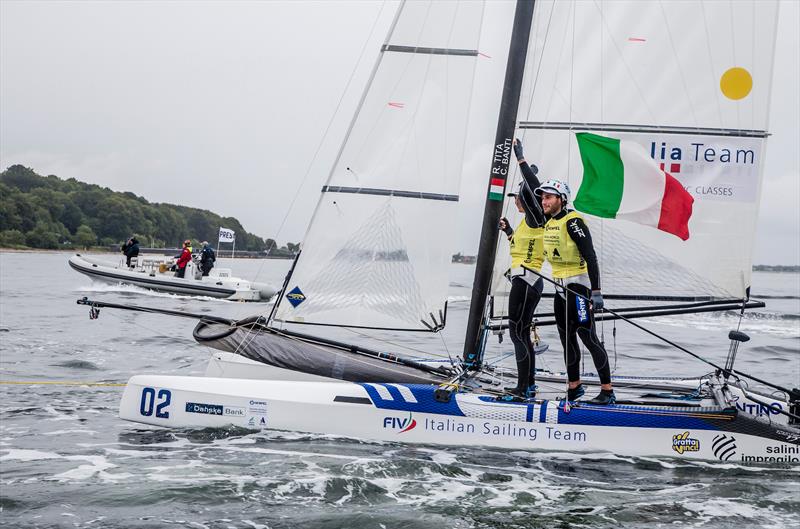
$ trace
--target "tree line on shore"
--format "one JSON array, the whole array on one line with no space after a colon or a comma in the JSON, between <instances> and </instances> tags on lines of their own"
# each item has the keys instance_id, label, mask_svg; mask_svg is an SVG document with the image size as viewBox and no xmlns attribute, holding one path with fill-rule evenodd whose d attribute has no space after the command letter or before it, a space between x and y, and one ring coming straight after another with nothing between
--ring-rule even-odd
<instances>
[{"instance_id":1,"label":"tree line on shore","mask_svg":"<svg viewBox=\"0 0 800 529\"><path fill-rule=\"evenodd\" d=\"M117 192L97 185L80 182L72 178L64 180L52 175L44 177L21 165L12 165L0 174L0 247L50 249L68 249L119 246L131 236L136 236L142 245L158 248L178 247L185 238L216 243L220 226L236 231L236 250L261 252L267 250L274 256L291 256L299 249L299 245L290 243L279 248L273 239L264 239L247 232L236 218L219 216L211 211L177 205L151 202L130 192Z\"/></svg>"}]
</instances>

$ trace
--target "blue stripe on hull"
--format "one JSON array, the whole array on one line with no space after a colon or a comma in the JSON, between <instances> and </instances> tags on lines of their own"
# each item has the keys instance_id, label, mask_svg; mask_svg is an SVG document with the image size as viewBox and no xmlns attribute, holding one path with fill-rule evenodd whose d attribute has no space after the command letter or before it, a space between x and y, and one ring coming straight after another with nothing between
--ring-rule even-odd
<instances>
[{"instance_id":1,"label":"blue stripe on hull","mask_svg":"<svg viewBox=\"0 0 800 529\"><path fill-rule=\"evenodd\" d=\"M386 399L382 398L375 387L378 384L362 383L361 386L365 388L376 407L386 409L455 416L466 416L458 406L454 397L447 404L435 401L434 392L435 388L431 385L401 384L410 390L417 402L407 402L396 388L389 385L379 384L388 390L393 399Z\"/></svg>"},{"instance_id":2,"label":"blue stripe on hull","mask_svg":"<svg viewBox=\"0 0 800 529\"><path fill-rule=\"evenodd\" d=\"M712 414L704 413L667 410L654 408L619 406L584 406L572 406L570 413L566 413L562 407L558 407L558 424L567 425L660 428L719 430L720 428L713 424L712 420L731 420L735 419L735 414L721 411Z\"/></svg>"},{"instance_id":3,"label":"blue stripe on hull","mask_svg":"<svg viewBox=\"0 0 800 529\"><path fill-rule=\"evenodd\" d=\"M436 402L434 395L435 387L430 385L403 384L412 394L417 402L409 402L402 396L401 392L391 385L363 383L364 387L375 406L380 409L384 409L450 416L485 418L494 410L507 409L508 406L525 406L525 421L530 422L547 423L547 409L557 408L556 424L566 425L653 428L708 430L721 430L717 423L721 421L731 421L737 417L735 411L715 410L694 410L618 405L608 406L596 406L584 404L573 405L568 413L557 401L543 401L539 404L511 403L496 402L492 397L480 396L474 405L485 406L487 415L470 413L468 416L458 405L458 394L447 403ZM388 392L391 398L382 398L375 386L382 386L384 395Z\"/></svg>"}]
</instances>

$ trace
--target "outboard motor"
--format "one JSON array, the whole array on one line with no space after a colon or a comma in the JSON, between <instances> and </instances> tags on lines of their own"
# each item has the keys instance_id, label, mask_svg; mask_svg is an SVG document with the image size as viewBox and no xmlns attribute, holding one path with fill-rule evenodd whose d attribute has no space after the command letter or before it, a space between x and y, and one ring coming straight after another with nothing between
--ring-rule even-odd
<instances>
[{"instance_id":1,"label":"outboard motor","mask_svg":"<svg viewBox=\"0 0 800 529\"><path fill-rule=\"evenodd\" d=\"M184 279L197 279L196 275L199 270L192 259L190 261L186 263L184 275Z\"/></svg>"}]
</instances>

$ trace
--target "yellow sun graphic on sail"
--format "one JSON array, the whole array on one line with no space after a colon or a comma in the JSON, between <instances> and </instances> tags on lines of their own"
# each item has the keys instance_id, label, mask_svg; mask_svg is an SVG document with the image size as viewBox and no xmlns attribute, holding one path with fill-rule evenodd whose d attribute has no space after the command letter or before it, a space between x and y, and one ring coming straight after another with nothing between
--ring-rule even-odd
<instances>
[{"instance_id":1,"label":"yellow sun graphic on sail","mask_svg":"<svg viewBox=\"0 0 800 529\"><path fill-rule=\"evenodd\" d=\"M720 88L723 94L728 98L734 100L739 100L744 98L751 92L753 83L752 76L746 69L739 67L733 67L724 72L720 80Z\"/></svg>"}]
</instances>

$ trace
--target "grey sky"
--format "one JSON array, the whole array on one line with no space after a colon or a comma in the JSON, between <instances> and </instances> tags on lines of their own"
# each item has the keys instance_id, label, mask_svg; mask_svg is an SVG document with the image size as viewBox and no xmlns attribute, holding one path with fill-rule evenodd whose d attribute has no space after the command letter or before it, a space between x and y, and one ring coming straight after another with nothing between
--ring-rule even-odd
<instances>
[{"instance_id":1,"label":"grey sky","mask_svg":"<svg viewBox=\"0 0 800 529\"><path fill-rule=\"evenodd\" d=\"M283 242L300 240L386 29L397 3L364 1L274 2L0 2L0 7L0 167L21 163L43 174L54 174L142 195L151 201L178 203L207 209L240 219L248 231ZM768 146L764 189L754 262L800 264L800 45L797 28L800 23L800 3L790 0L781 3L770 125L772 136ZM458 251L475 253L480 227L479 211L484 197L485 175L491 153L489 145L485 151L467 155L463 180ZM502 56L506 45L501 34L481 41L481 51L491 56ZM504 2L487 11L485 23L493 24L512 11L512 2ZM499 95L499 87L476 85L475 100L491 100ZM495 128L488 115L473 115L473 125ZM504 65L499 61L485 61L479 66L488 72ZM324 134L343 93L344 97L330 129Z\"/></svg>"}]
</instances>

